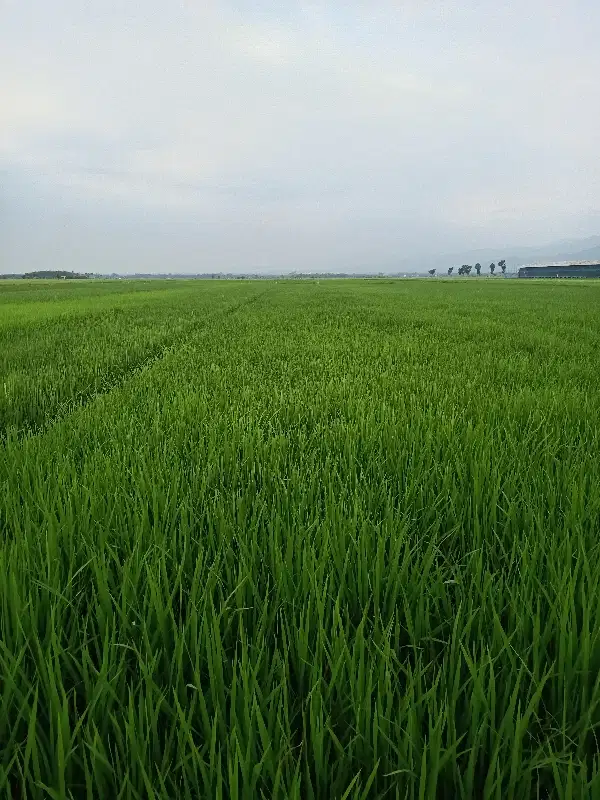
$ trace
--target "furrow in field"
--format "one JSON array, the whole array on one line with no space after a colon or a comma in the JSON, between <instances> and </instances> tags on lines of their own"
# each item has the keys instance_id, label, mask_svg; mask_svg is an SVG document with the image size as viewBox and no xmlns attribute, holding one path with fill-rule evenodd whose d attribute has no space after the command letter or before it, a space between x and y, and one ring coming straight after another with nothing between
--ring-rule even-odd
<instances>
[{"instance_id":1,"label":"furrow in field","mask_svg":"<svg viewBox=\"0 0 600 800\"><path fill-rule=\"evenodd\" d=\"M211 323L235 313L247 305L257 301L267 290L254 293L249 297L227 305L217 310L213 308L206 310L200 321L194 315L186 320L182 330L174 337L168 337L168 343L153 348L153 352L127 364L122 368L114 370L102 376L101 381L77 390L66 400L57 405L56 409L41 422L26 424L19 428L10 428L0 426L0 442L10 437L17 440L38 435L67 417L77 409L84 407L97 398L108 394L137 376L145 373L169 356L175 353L200 332L209 327Z\"/></svg>"}]
</instances>

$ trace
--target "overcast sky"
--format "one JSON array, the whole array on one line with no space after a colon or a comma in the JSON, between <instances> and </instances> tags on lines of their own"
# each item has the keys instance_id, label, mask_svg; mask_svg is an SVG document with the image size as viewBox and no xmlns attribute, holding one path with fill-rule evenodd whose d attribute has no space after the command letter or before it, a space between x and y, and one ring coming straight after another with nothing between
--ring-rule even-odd
<instances>
[{"instance_id":1,"label":"overcast sky","mask_svg":"<svg viewBox=\"0 0 600 800\"><path fill-rule=\"evenodd\" d=\"M30 0L0 0L0 272L61 268L101 272L336 269L390 269L402 258L487 246L543 244L556 239L600 233L600 2L594 0L381 0L310 3L257 0L137 0Z\"/></svg>"}]
</instances>

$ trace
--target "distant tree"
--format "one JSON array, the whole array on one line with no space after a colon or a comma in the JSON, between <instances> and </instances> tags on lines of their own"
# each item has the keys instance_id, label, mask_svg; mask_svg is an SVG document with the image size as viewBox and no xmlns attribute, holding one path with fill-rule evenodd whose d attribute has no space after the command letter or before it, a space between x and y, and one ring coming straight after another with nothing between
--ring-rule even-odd
<instances>
[{"instance_id":1,"label":"distant tree","mask_svg":"<svg viewBox=\"0 0 600 800\"><path fill-rule=\"evenodd\" d=\"M32 272L24 273L22 277L25 279L86 279L92 275L89 273L84 274L70 271L52 270L41 270Z\"/></svg>"},{"instance_id":2,"label":"distant tree","mask_svg":"<svg viewBox=\"0 0 600 800\"><path fill-rule=\"evenodd\" d=\"M480 276L482 267L480 263L476 263L475 265L475 269L478 276Z\"/></svg>"},{"instance_id":3,"label":"distant tree","mask_svg":"<svg viewBox=\"0 0 600 800\"><path fill-rule=\"evenodd\" d=\"M450 276L453 272L454 267L449 267L448 270L448 275Z\"/></svg>"},{"instance_id":4,"label":"distant tree","mask_svg":"<svg viewBox=\"0 0 600 800\"><path fill-rule=\"evenodd\" d=\"M498 262L498 266L501 268L502 274L505 274L506 272L506 261L503 259Z\"/></svg>"},{"instance_id":5,"label":"distant tree","mask_svg":"<svg viewBox=\"0 0 600 800\"><path fill-rule=\"evenodd\" d=\"M492 262L490 265L490 272L493 276L496 268L496 267L495 263Z\"/></svg>"},{"instance_id":6,"label":"distant tree","mask_svg":"<svg viewBox=\"0 0 600 800\"><path fill-rule=\"evenodd\" d=\"M430 269L428 272L429 275L434 276L436 271L436 269Z\"/></svg>"}]
</instances>

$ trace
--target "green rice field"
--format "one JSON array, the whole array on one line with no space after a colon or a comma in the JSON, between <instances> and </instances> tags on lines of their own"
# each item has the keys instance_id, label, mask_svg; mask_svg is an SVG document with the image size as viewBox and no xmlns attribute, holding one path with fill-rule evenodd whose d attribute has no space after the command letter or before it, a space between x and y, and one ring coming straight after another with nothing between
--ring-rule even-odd
<instances>
[{"instance_id":1,"label":"green rice field","mask_svg":"<svg viewBox=\"0 0 600 800\"><path fill-rule=\"evenodd\" d=\"M0 291L0 798L294 798L298 800L600 798L600 282L473 279L380 281L4 281Z\"/></svg>"}]
</instances>

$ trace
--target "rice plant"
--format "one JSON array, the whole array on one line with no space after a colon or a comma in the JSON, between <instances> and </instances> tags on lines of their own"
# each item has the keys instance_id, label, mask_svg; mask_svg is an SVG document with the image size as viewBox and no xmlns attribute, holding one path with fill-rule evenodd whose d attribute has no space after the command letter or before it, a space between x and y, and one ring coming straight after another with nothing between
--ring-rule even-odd
<instances>
[{"instance_id":1,"label":"rice plant","mask_svg":"<svg viewBox=\"0 0 600 800\"><path fill-rule=\"evenodd\" d=\"M5 797L234 798L459 798L600 797L600 458L600 286L590 283L341 281L261 282L90 283L72 288L27 284L0 299L1 380L7 386L1 408L4 435L0 453L0 791Z\"/></svg>"}]
</instances>

